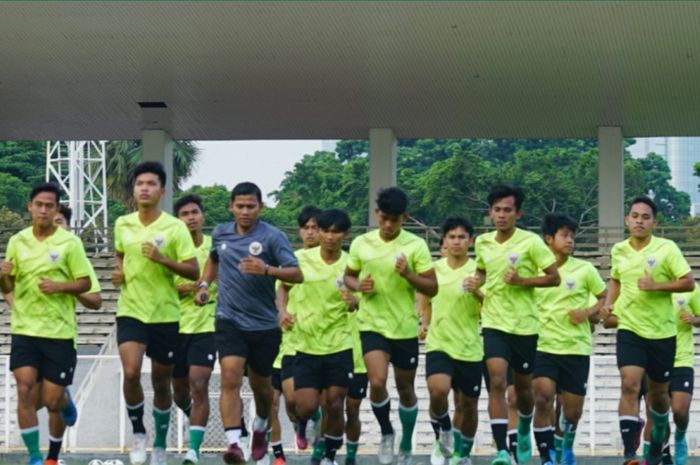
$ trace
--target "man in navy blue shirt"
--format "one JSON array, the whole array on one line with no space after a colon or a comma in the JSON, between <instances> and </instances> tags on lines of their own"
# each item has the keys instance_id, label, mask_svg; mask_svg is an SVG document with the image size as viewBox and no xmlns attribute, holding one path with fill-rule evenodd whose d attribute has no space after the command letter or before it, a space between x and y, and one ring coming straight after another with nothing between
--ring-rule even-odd
<instances>
[{"instance_id":1,"label":"man in navy blue shirt","mask_svg":"<svg viewBox=\"0 0 700 465\"><path fill-rule=\"evenodd\" d=\"M218 225L212 233L212 249L195 299L200 303L207 302L209 284L218 277L218 288L215 337L221 368L221 415L229 446L223 458L228 464L241 464L245 462L241 447L241 410L240 391L244 370L247 363L249 381L255 398L256 416L253 427L252 460L261 460L268 449L266 434L273 393L271 383L272 364L278 353L281 334L275 302L275 279L293 283L302 283L303 277L288 239L282 231L257 218L263 206L260 189L254 183L244 182L234 186L229 207L235 221Z\"/></svg>"}]
</instances>

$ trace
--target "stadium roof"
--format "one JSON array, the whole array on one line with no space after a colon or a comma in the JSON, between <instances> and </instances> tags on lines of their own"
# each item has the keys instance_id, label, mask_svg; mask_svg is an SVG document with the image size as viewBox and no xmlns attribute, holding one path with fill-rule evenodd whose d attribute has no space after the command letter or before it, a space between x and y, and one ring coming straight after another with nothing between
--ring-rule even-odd
<instances>
[{"instance_id":1,"label":"stadium roof","mask_svg":"<svg viewBox=\"0 0 700 465\"><path fill-rule=\"evenodd\" d=\"M697 135L700 131L700 2L211 2L1 2L0 17L0 139L97 139L140 138L143 128L164 128L175 138L202 140L231 139L305 139L367 138L369 128L392 128L397 137L596 137L598 126L623 126L626 136ZM141 109L137 102L165 102L167 108Z\"/></svg>"}]
</instances>

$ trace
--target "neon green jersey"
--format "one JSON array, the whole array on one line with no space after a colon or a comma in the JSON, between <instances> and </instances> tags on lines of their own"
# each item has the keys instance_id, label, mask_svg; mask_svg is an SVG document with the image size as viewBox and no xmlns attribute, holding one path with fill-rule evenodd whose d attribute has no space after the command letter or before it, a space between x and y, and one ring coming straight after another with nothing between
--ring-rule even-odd
<instances>
[{"instance_id":1,"label":"neon green jersey","mask_svg":"<svg viewBox=\"0 0 700 465\"><path fill-rule=\"evenodd\" d=\"M282 337L277 356L272 367L280 370L283 356L296 356L297 327L296 323L291 329L282 329ZM297 310L304 303L299 300L299 292L298 285L285 283L288 288L287 313L296 317ZM294 253L298 261L300 255L305 249L297 249ZM282 282L276 281L276 290Z\"/></svg>"},{"instance_id":2,"label":"neon green jersey","mask_svg":"<svg viewBox=\"0 0 700 465\"><path fill-rule=\"evenodd\" d=\"M394 239L388 242L381 240L378 229L356 237L351 244L348 261L348 268L359 272L360 281L370 273L374 282L375 293L368 295L361 295L359 312L357 318L360 331L372 331L390 339L406 339L418 337L418 319L415 300L415 290L411 284L395 270L397 256L402 253L407 259L409 268L415 273L422 274L434 268L430 252L424 240L404 230Z\"/></svg>"},{"instance_id":3,"label":"neon green jersey","mask_svg":"<svg viewBox=\"0 0 700 465\"><path fill-rule=\"evenodd\" d=\"M339 284L345 270L348 258L347 253L341 251L339 259L334 264L328 264L322 259L320 246L298 252L299 266L304 276L304 282L295 286L298 290L300 304L295 313L297 332L295 344L296 351L316 355L328 355L353 348L353 334L352 327L349 323L349 310L347 304L343 301Z\"/></svg>"},{"instance_id":4,"label":"neon green jersey","mask_svg":"<svg viewBox=\"0 0 700 465\"><path fill-rule=\"evenodd\" d=\"M195 292L191 292L180 296L180 313L179 332L183 334L196 334L214 332L215 328L214 325L215 317L217 284L213 283L210 287L210 300L208 305L200 306L195 303ZM210 253L212 242L211 236L203 235L203 240L199 247L195 247L196 256L200 271L203 271ZM190 284L195 282L176 275L175 280L175 286Z\"/></svg>"},{"instance_id":5,"label":"neon green jersey","mask_svg":"<svg viewBox=\"0 0 700 465\"><path fill-rule=\"evenodd\" d=\"M348 324L352 329L353 349L353 372L357 374L362 373L368 373L364 362L363 353L359 328L357 321L357 311L353 312L350 312L348 318Z\"/></svg>"},{"instance_id":6,"label":"neon green jersey","mask_svg":"<svg viewBox=\"0 0 700 465\"><path fill-rule=\"evenodd\" d=\"M82 278L89 277L92 269L80 239L71 233L59 227L52 235L41 241L37 240L30 226L11 237L6 252L6 260L11 260L13 265L12 274L15 278L14 298L11 316L11 334L56 339L75 339L77 332L75 309L76 300L74 296L62 293L46 295L39 288L41 277L58 282L70 282Z\"/></svg>"},{"instance_id":7,"label":"neon green jersey","mask_svg":"<svg viewBox=\"0 0 700 465\"><path fill-rule=\"evenodd\" d=\"M693 333L693 326L684 322L680 318L680 312L683 311L687 312L694 316L700 316L700 289L696 283L695 289L691 292L681 293L673 293L672 298L676 310L677 320L676 352L674 364L674 367L694 367L694 361L695 351Z\"/></svg>"},{"instance_id":8,"label":"neon green jersey","mask_svg":"<svg viewBox=\"0 0 700 465\"><path fill-rule=\"evenodd\" d=\"M605 290L606 286L599 273L591 263L570 256L565 263L558 268L561 279L560 285L556 287L542 288L535 289L539 307L540 327L537 350L544 352L561 355L590 355L592 351L592 336L589 324L587 320L580 324L572 324L569 318L569 311L591 308L591 297L602 294Z\"/></svg>"},{"instance_id":9,"label":"neon green jersey","mask_svg":"<svg viewBox=\"0 0 700 465\"><path fill-rule=\"evenodd\" d=\"M148 226L144 226L139 219L138 211L118 218L115 227L115 250L123 255L125 282L122 286L118 303L117 316L134 318L144 323L155 323L178 322L180 318L180 301L175 285L175 274L165 267L143 256L141 250L143 242L151 242L158 248L161 254L177 262L182 262L196 257L196 251L190 234L184 222L164 212L160 214L159 218Z\"/></svg>"},{"instance_id":10,"label":"neon green jersey","mask_svg":"<svg viewBox=\"0 0 700 465\"><path fill-rule=\"evenodd\" d=\"M535 288L509 285L502 280L509 268L516 267L519 276L527 278L536 277L545 269L556 263L555 257L540 237L530 232L517 228L512 236L503 243L496 242L496 231L478 236L475 243L476 261L477 268L486 272L486 281L483 287L484 299L482 311L482 326L517 335L533 335L538 333L539 326L538 311L535 296Z\"/></svg>"},{"instance_id":11,"label":"neon green jersey","mask_svg":"<svg viewBox=\"0 0 700 465\"><path fill-rule=\"evenodd\" d=\"M463 282L465 278L474 276L476 269L476 264L474 260L470 259L458 269L453 269L447 264L447 259L443 258L435 263L435 267L439 288L438 294L431 301L432 312L430 326L426 340L426 352L440 351L445 353L455 360L477 362L483 359L483 345L479 331L479 313L480 301L472 294L464 291Z\"/></svg>"},{"instance_id":12,"label":"neon green jersey","mask_svg":"<svg viewBox=\"0 0 700 465\"><path fill-rule=\"evenodd\" d=\"M627 240L615 244L611 252L611 277L620 282L620 295L614 305L614 312L618 318L618 328L631 331L639 336L649 339L661 339L675 336L677 332L676 313L669 292L647 292L639 290L638 281L647 271L656 282L671 282L689 274L691 270L677 245L669 240L652 236L651 240L642 250L636 251Z\"/></svg>"},{"instance_id":13,"label":"neon green jersey","mask_svg":"<svg viewBox=\"0 0 700 465\"><path fill-rule=\"evenodd\" d=\"M99 280L94 269L90 263L90 269L89 276L91 284L91 288L86 292L89 294L93 294L101 292L101 287L99 281Z\"/></svg>"}]
</instances>

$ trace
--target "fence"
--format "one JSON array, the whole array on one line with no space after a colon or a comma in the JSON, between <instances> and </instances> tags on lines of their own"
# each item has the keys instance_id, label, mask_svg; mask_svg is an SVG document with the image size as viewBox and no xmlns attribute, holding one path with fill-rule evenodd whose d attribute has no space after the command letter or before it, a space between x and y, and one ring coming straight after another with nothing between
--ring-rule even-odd
<instances>
[{"instance_id":1,"label":"fence","mask_svg":"<svg viewBox=\"0 0 700 465\"><path fill-rule=\"evenodd\" d=\"M94 356L79 356L74 391L80 414L77 424L68 431L63 445L68 452L124 452L131 442L130 428L121 391L122 374L118 355L99 355ZM618 427L617 404L619 397L619 381L614 356L592 356L587 399L577 438L577 451L583 455L604 455L617 454L622 447ZM0 374L3 386L0 407L3 415L0 451L10 452L24 449L15 422L15 389L7 355L0 358ZM417 453L430 453L434 437L428 419L428 396L424 376L424 364L422 359L416 381L420 413L413 444ZM226 443L218 408L220 374L215 369L210 386L211 413L207 433L202 448L206 451L224 450ZM360 453L375 453L379 438L379 432L368 402L364 400L361 415L363 430ZM480 400L479 419L475 453L490 453L493 449L487 411L487 396L484 389ZM168 443L171 451L186 451L188 438L186 419L179 409L174 409ZM153 430L151 410L153 393L150 387L150 364L145 360L142 380L146 399L145 421L149 432ZM689 435L691 454L699 453L700 422L691 420ZM242 393L245 414L250 423L253 404L251 392L245 383ZM294 449L292 427L281 412L284 433L283 438L286 448ZM40 419L42 437L46 438L46 417L43 413ZM691 407L691 417L696 418L700 415L700 403ZM393 398L392 406L398 406L398 398ZM399 424L393 407L394 424ZM396 393L392 385L389 392Z\"/></svg>"}]
</instances>

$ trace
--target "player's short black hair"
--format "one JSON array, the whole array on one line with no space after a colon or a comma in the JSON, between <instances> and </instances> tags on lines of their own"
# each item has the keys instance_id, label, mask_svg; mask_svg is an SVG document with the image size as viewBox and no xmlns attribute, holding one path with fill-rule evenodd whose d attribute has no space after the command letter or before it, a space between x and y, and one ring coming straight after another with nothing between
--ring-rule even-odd
<instances>
[{"instance_id":1,"label":"player's short black hair","mask_svg":"<svg viewBox=\"0 0 700 465\"><path fill-rule=\"evenodd\" d=\"M349 231L352 225L350 217L345 211L338 209L328 209L321 212L316 218L316 220L320 229L326 231L334 226L338 232L345 232Z\"/></svg>"},{"instance_id":2,"label":"player's short black hair","mask_svg":"<svg viewBox=\"0 0 700 465\"><path fill-rule=\"evenodd\" d=\"M71 224L72 214L72 209L64 204L60 204L59 207L59 214L61 214L65 219L67 224Z\"/></svg>"},{"instance_id":3,"label":"player's short black hair","mask_svg":"<svg viewBox=\"0 0 700 465\"><path fill-rule=\"evenodd\" d=\"M655 219L657 215L657 207L653 200L649 197L645 195L641 195L636 197L630 202L628 210L629 212L635 204L642 203L648 205L651 209Z\"/></svg>"},{"instance_id":4,"label":"player's short black hair","mask_svg":"<svg viewBox=\"0 0 700 465\"><path fill-rule=\"evenodd\" d=\"M160 162L152 161L147 161L141 163L135 167L132 177L132 183L133 185L140 174L148 173L155 174L159 179L161 187L165 187L166 181L167 179L165 170L163 166Z\"/></svg>"},{"instance_id":5,"label":"player's short black hair","mask_svg":"<svg viewBox=\"0 0 700 465\"><path fill-rule=\"evenodd\" d=\"M262 194L260 188L255 184L251 182L241 182L236 185L232 190L231 195L231 201L234 201L236 196L255 195L259 203L262 203Z\"/></svg>"},{"instance_id":6,"label":"player's short black hair","mask_svg":"<svg viewBox=\"0 0 700 465\"><path fill-rule=\"evenodd\" d=\"M401 215L406 213L408 205L408 197L402 190L396 187L389 187L379 191L376 202L377 204L377 208L384 213L392 215Z\"/></svg>"},{"instance_id":7,"label":"player's short black hair","mask_svg":"<svg viewBox=\"0 0 700 465\"><path fill-rule=\"evenodd\" d=\"M318 222L318 216L321 214L322 210L316 206L310 205L306 205L300 212L297 217L298 226L301 228L305 226L309 220L314 219Z\"/></svg>"},{"instance_id":8,"label":"player's short black hair","mask_svg":"<svg viewBox=\"0 0 700 465\"><path fill-rule=\"evenodd\" d=\"M524 192L519 186L497 185L491 189L487 197L487 201L490 208L499 200L509 197L514 197L516 209L518 212L521 208L525 198Z\"/></svg>"},{"instance_id":9,"label":"player's short black hair","mask_svg":"<svg viewBox=\"0 0 700 465\"><path fill-rule=\"evenodd\" d=\"M470 222L466 218L460 217L448 217L443 224L441 229L442 231L441 245L449 231L461 227L469 234L470 238L473 237L474 229Z\"/></svg>"},{"instance_id":10,"label":"player's short black hair","mask_svg":"<svg viewBox=\"0 0 700 465\"><path fill-rule=\"evenodd\" d=\"M59 203L60 201L61 193L60 189L56 184L48 182L44 182L38 184L34 186L30 192L29 198L30 202L40 193L47 192L54 193L56 198L56 202Z\"/></svg>"},{"instance_id":11,"label":"player's short black hair","mask_svg":"<svg viewBox=\"0 0 700 465\"><path fill-rule=\"evenodd\" d=\"M575 233L578 231L578 223L572 218L570 216L563 213L549 213L545 215L542 226L542 233L544 237L548 235L554 237L559 229L566 228Z\"/></svg>"},{"instance_id":12,"label":"player's short black hair","mask_svg":"<svg viewBox=\"0 0 700 465\"><path fill-rule=\"evenodd\" d=\"M202 200L198 195L194 194L187 194L176 201L174 205L174 209L175 216L178 216L181 208L188 204L193 203L199 207L200 211L204 212L203 203L202 205Z\"/></svg>"}]
</instances>

